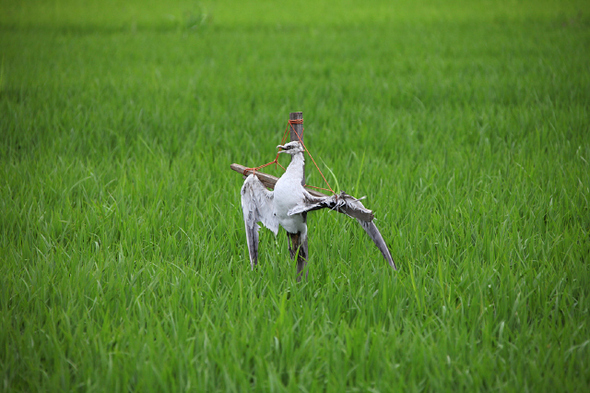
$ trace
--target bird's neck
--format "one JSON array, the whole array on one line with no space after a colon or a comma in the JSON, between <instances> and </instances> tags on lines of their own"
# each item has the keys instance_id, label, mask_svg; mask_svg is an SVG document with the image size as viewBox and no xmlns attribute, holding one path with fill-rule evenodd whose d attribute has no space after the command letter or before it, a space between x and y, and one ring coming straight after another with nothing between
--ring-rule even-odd
<instances>
[{"instance_id":1,"label":"bird's neck","mask_svg":"<svg viewBox=\"0 0 590 393\"><path fill-rule=\"evenodd\" d=\"M304 173L304 165L305 161L303 151L292 156L291 161L285 172L290 176L303 179Z\"/></svg>"}]
</instances>

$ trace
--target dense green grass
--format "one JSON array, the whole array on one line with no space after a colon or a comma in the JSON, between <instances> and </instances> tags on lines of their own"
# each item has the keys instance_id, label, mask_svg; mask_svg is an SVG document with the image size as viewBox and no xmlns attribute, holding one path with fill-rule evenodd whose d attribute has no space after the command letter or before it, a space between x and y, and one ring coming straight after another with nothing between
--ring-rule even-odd
<instances>
[{"instance_id":1,"label":"dense green grass","mask_svg":"<svg viewBox=\"0 0 590 393\"><path fill-rule=\"evenodd\" d=\"M335 8L325 1L274 3L115 2L95 0L83 6L73 1L1 2L0 11L0 388L5 391L478 391L585 391L590 385L590 166L590 8L586 1L375 2L370 6L349 2ZM272 160L290 111L304 110L307 143L332 182L353 195L366 195L401 271L392 271L356 223L332 212L310 214L310 281L298 285L284 234L261 233L260 267L250 272L239 200L240 176L228 169L232 161L252 166ZM308 183L321 185L320 176L308 167Z\"/></svg>"}]
</instances>

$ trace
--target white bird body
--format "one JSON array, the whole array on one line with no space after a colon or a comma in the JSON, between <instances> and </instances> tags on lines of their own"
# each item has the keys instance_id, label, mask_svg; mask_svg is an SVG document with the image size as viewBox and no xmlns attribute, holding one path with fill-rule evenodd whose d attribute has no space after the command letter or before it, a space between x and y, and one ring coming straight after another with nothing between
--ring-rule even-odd
<instances>
[{"instance_id":1,"label":"white bird body","mask_svg":"<svg viewBox=\"0 0 590 393\"><path fill-rule=\"evenodd\" d=\"M299 280L307 261L307 229L306 218L307 212L323 208L329 208L346 214L356 219L371 238L379 249L386 260L392 268L396 268L390 253L379 231L373 222L373 215L371 211L366 209L359 200L344 193L337 195L318 197L312 195L303 187L304 171L304 148L297 140L278 147L283 149L279 152L291 154L292 159L284 174L277 181L274 187L274 191L269 191L254 174L250 174L246 179L241 189L243 214L246 230L251 265L252 270L257 263L258 255L258 233L259 227L256 222L261 222L276 235L280 224L288 232L291 242L290 247L291 257L298 256L297 269Z\"/></svg>"},{"instance_id":2,"label":"white bird body","mask_svg":"<svg viewBox=\"0 0 590 393\"><path fill-rule=\"evenodd\" d=\"M307 233L307 226L304 218L302 214L289 215L288 212L300 204L304 203L304 196L308 193L304 188L301 182L304 172L304 159L303 152L293 154L292 160L285 172L278 180L274 188L274 211L280 225L288 232L293 234L300 233L305 240Z\"/></svg>"}]
</instances>

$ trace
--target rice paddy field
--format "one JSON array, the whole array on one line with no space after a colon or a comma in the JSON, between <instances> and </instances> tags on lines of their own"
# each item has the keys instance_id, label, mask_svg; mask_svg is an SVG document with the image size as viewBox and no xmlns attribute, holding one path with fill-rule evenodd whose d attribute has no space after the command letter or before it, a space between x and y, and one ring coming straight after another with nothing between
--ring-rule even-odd
<instances>
[{"instance_id":1,"label":"rice paddy field","mask_svg":"<svg viewBox=\"0 0 590 393\"><path fill-rule=\"evenodd\" d=\"M0 1L0 390L8 392L240 391L365 392L451 391L580 392L590 389L590 4L586 1L513 0L379 1L141 1ZM303 111L306 143L332 187L366 199L400 269L393 272L356 222L334 212L320 211L309 214L309 281L296 283L295 264L289 259L286 234L261 230L259 267L250 271L239 193L243 178L228 168L232 162L255 167L273 159L292 111ZM308 164L307 182L322 187L321 175Z\"/></svg>"}]
</instances>

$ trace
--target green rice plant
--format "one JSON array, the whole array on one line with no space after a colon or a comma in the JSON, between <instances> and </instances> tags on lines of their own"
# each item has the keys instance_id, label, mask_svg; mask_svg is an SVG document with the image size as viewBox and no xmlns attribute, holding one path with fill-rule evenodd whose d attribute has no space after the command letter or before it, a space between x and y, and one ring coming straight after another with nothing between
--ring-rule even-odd
<instances>
[{"instance_id":1,"label":"green rice plant","mask_svg":"<svg viewBox=\"0 0 590 393\"><path fill-rule=\"evenodd\" d=\"M2 391L585 391L590 384L589 297L590 215L588 9L586 2L462 2L325 2L116 2L86 1L0 2L0 348L1 387ZM232 161L253 167L273 159L290 111L304 111L306 145L343 190L366 199L400 269L392 271L356 223L334 212L309 213L310 280L298 284L284 235L261 230L259 266L250 271L239 197L242 178L228 169ZM322 177L308 164L307 182L322 187ZM281 170L270 166L267 171L280 176Z\"/></svg>"}]
</instances>

